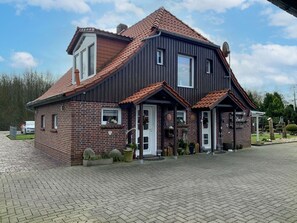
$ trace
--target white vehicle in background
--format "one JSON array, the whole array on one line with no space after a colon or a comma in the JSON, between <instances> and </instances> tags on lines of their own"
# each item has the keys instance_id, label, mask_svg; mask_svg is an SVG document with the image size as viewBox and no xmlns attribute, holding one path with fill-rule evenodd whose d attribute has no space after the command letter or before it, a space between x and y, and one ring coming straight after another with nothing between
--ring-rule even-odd
<instances>
[{"instance_id":1,"label":"white vehicle in background","mask_svg":"<svg viewBox=\"0 0 297 223\"><path fill-rule=\"evenodd\" d=\"M25 121L25 123L21 125L21 132L22 134L35 133L35 121Z\"/></svg>"}]
</instances>

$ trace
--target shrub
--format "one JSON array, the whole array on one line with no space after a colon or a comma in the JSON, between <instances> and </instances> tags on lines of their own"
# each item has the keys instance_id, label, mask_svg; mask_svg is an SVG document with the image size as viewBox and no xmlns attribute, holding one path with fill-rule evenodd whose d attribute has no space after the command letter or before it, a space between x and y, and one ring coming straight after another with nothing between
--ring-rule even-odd
<instances>
[{"instance_id":1,"label":"shrub","mask_svg":"<svg viewBox=\"0 0 297 223\"><path fill-rule=\"evenodd\" d=\"M297 125L295 124L289 124L286 126L286 130L294 134L297 133Z\"/></svg>"},{"instance_id":2,"label":"shrub","mask_svg":"<svg viewBox=\"0 0 297 223\"><path fill-rule=\"evenodd\" d=\"M95 152L90 148L86 148L83 153L83 159L85 160L89 160L93 159L94 156L95 158Z\"/></svg>"},{"instance_id":3,"label":"shrub","mask_svg":"<svg viewBox=\"0 0 297 223\"><path fill-rule=\"evenodd\" d=\"M109 152L109 156L111 159L112 157L114 162L115 162L124 160L123 159L123 155L121 153L118 149L114 149Z\"/></svg>"}]
</instances>

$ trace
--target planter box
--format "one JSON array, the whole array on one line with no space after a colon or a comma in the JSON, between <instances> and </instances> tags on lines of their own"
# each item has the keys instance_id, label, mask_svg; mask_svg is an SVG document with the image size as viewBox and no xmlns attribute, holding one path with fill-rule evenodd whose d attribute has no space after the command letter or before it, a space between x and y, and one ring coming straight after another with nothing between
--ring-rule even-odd
<instances>
[{"instance_id":1,"label":"planter box","mask_svg":"<svg viewBox=\"0 0 297 223\"><path fill-rule=\"evenodd\" d=\"M110 159L106 159L90 160L83 160L83 166L90 166L101 165L105 165L112 164L113 162L113 158L108 158Z\"/></svg>"}]
</instances>

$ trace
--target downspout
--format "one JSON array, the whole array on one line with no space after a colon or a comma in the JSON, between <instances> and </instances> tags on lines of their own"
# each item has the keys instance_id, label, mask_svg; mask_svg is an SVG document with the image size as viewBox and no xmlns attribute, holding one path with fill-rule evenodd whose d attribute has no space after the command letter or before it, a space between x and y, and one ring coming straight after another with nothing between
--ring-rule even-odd
<instances>
[{"instance_id":1,"label":"downspout","mask_svg":"<svg viewBox=\"0 0 297 223\"><path fill-rule=\"evenodd\" d=\"M160 31L158 31L158 34L151 36L146 37L142 39L142 41L150 39L155 38L160 36L162 32Z\"/></svg>"}]
</instances>

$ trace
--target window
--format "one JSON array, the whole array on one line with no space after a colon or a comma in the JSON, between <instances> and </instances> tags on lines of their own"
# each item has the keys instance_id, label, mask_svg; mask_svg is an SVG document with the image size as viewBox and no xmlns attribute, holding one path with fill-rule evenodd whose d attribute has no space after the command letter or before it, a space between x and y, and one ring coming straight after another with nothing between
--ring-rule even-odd
<instances>
[{"instance_id":1,"label":"window","mask_svg":"<svg viewBox=\"0 0 297 223\"><path fill-rule=\"evenodd\" d=\"M102 110L102 114L101 121L102 125L111 124L121 124L121 110L116 108L103 108Z\"/></svg>"},{"instance_id":2,"label":"window","mask_svg":"<svg viewBox=\"0 0 297 223\"><path fill-rule=\"evenodd\" d=\"M206 62L206 73L210 74L213 73L213 61L211 59L207 59Z\"/></svg>"},{"instance_id":3,"label":"window","mask_svg":"<svg viewBox=\"0 0 297 223\"><path fill-rule=\"evenodd\" d=\"M81 67L80 65L81 69L80 68L81 75L81 79L84 79L86 74L86 70L87 66L86 68L87 64L86 66L87 58L86 49L82 51L81 54Z\"/></svg>"},{"instance_id":4,"label":"window","mask_svg":"<svg viewBox=\"0 0 297 223\"><path fill-rule=\"evenodd\" d=\"M41 128L44 129L45 127L45 115L41 115Z\"/></svg>"},{"instance_id":5,"label":"window","mask_svg":"<svg viewBox=\"0 0 297 223\"><path fill-rule=\"evenodd\" d=\"M55 115L52 115L52 129L57 129L58 125L58 119L57 114L53 114Z\"/></svg>"},{"instance_id":6,"label":"window","mask_svg":"<svg viewBox=\"0 0 297 223\"><path fill-rule=\"evenodd\" d=\"M178 86L181 87L186 87L193 88L194 86L193 82L194 80L194 74L193 76L194 70L194 58L192 57L187 56L183 55L178 55Z\"/></svg>"},{"instance_id":7,"label":"window","mask_svg":"<svg viewBox=\"0 0 297 223\"><path fill-rule=\"evenodd\" d=\"M157 64L159 65L163 65L163 63L164 51L160 49L158 49L157 52Z\"/></svg>"},{"instance_id":8,"label":"window","mask_svg":"<svg viewBox=\"0 0 297 223\"><path fill-rule=\"evenodd\" d=\"M75 69L79 69L79 54L78 54L74 56L74 67Z\"/></svg>"},{"instance_id":9,"label":"window","mask_svg":"<svg viewBox=\"0 0 297 223\"><path fill-rule=\"evenodd\" d=\"M186 111L177 111L177 123L180 124L185 124L186 122Z\"/></svg>"},{"instance_id":10,"label":"window","mask_svg":"<svg viewBox=\"0 0 297 223\"><path fill-rule=\"evenodd\" d=\"M93 75L95 70L94 58L95 50L94 44L92 44L92 45L88 47L88 76Z\"/></svg>"}]
</instances>

